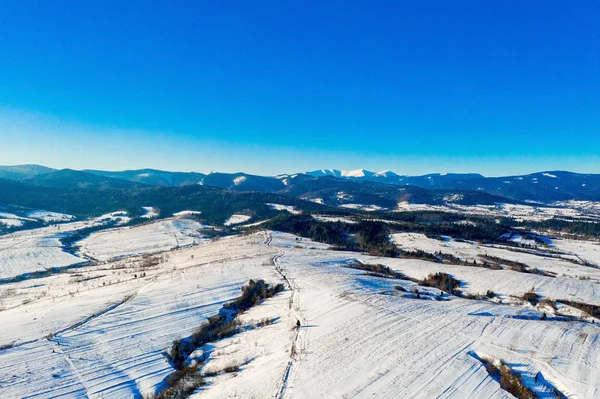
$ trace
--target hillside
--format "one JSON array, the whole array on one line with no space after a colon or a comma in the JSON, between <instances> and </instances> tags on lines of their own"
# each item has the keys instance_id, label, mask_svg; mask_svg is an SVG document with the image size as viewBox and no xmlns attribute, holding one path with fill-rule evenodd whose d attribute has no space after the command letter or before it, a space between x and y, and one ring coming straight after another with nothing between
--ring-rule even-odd
<instances>
[{"instance_id":1,"label":"hillside","mask_svg":"<svg viewBox=\"0 0 600 399\"><path fill-rule=\"evenodd\" d=\"M140 215L143 211L142 207L152 207L158 209L162 215L168 216L181 211L188 210L201 211L203 219L210 223L221 224L233 214L240 213L255 217L264 218L278 214L276 210L266 204L271 203L294 206L300 209L313 210L326 209L325 206L279 194L255 192L247 193L239 193L208 186L194 185L175 187L150 187L126 189L104 188L68 188L44 187L0 178L0 205L9 206L16 206L34 209L45 209L81 217L97 216L118 210L125 210L132 216Z\"/></svg>"},{"instance_id":2,"label":"hillside","mask_svg":"<svg viewBox=\"0 0 600 399\"><path fill-rule=\"evenodd\" d=\"M50 168L44 166L32 164L27 165L5 166L0 166L0 178L12 179L16 180L52 172L57 170Z\"/></svg>"},{"instance_id":3,"label":"hillside","mask_svg":"<svg viewBox=\"0 0 600 399\"><path fill-rule=\"evenodd\" d=\"M140 169L138 170L116 171L88 170L83 170L85 172L96 175L126 180L146 185L159 186L174 186L194 184L198 184L205 175L203 174L192 172L174 172L151 169Z\"/></svg>"},{"instance_id":4,"label":"hillside","mask_svg":"<svg viewBox=\"0 0 600 399\"><path fill-rule=\"evenodd\" d=\"M48 173L40 174L22 179L22 182L45 187L64 188L78 188L101 189L107 188L120 189L127 189L144 187L146 185L121 179L109 177L99 176L89 173L68 169L64 169Z\"/></svg>"},{"instance_id":5,"label":"hillside","mask_svg":"<svg viewBox=\"0 0 600 399\"><path fill-rule=\"evenodd\" d=\"M492 205L496 203L514 203L515 201L510 199L475 191L471 192L459 190L432 190L414 186L400 186L368 181L357 181L353 179L341 179L330 176L304 180L291 184L280 192L286 194L314 200L322 200L324 204L335 206L354 204L373 205L385 208L394 209L401 202L436 205L443 205L449 203L464 205Z\"/></svg>"}]
</instances>

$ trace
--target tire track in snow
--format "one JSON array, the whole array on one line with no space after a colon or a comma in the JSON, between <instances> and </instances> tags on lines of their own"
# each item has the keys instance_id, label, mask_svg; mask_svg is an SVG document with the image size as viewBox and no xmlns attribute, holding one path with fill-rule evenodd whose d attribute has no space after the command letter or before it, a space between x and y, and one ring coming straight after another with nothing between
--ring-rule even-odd
<instances>
[{"instance_id":1,"label":"tire track in snow","mask_svg":"<svg viewBox=\"0 0 600 399\"><path fill-rule=\"evenodd\" d=\"M285 256L285 250L273 256L272 261L276 271L281 277L291 293L289 308L300 323L300 327L296 329L296 333L293 340L289 358L282 380L280 387L275 395L275 399L281 399L285 397L287 387L289 384L292 373L293 366L296 360L300 361L299 354L303 348L299 348L302 336L304 336L302 326L306 325L306 321L300 309L297 299L298 287L289 280L281 268L278 262L279 259ZM272 239L271 235L269 232L267 238L263 244L270 246ZM294 306L295 303L297 307Z\"/></svg>"},{"instance_id":2,"label":"tire track in snow","mask_svg":"<svg viewBox=\"0 0 600 399\"><path fill-rule=\"evenodd\" d=\"M537 367L537 371L542 371L550 384L561 387L562 393L569 392L569 397L578 398L575 394L570 393L565 387L569 385L565 381L568 381L574 385L578 382L561 373L545 361L539 358L527 354L528 348L520 348L514 344L519 342L519 336L523 333L519 329L516 333L516 338L512 337L510 345L504 345L493 342L490 336L484 336L484 332L488 327L496 322L496 317L493 317L484 327L479 335L466 334L461 332L446 325L439 325L405 313L404 312L403 317L421 325L443 329L450 334L472 341L463 347L462 351L455 352L447 361L457 357L462 354L466 354L471 347L477 343L485 345L509 352L518 357L524 358L530 361L529 366ZM363 291L368 294L363 299L358 293L351 293L350 296L368 306L374 307L380 311L399 315L402 313L388 307L380 305L378 301L371 301L370 299L378 298L378 293L375 289L361 287L360 285L355 283L357 292ZM429 380L413 393L412 397L426 387L435 377ZM553 358L553 354L546 354L538 350L537 353L545 356L549 359ZM575 359L570 359L571 362L586 366L582 361Z\"/></svg>"},{"instance_id":3,"label":"tire track in snow","mask_svg":"<svg viewBox=\"0 0 600 399\"><path fill-rule=\"evenodd\" d=\"M153 276L151 280L135 289L132 293L128 295L122 300L107 307L99 312L91 315L77 323L49 335L54 337L64 333L72 331L114 310L136 297L139 292L156 281L158 277L162 275L161 273Z\"/></svg>"},{"instance_id":4,"label":"tire track in snow","mask_svg":"<svg viewBox=\"0 0 600 399\"><path fill-rule=\"evenodd\" d=\"M59 343L54 341L48 340L49 342L54 344L55 350L58 353L63 357L65 361L69 366L74 375L83 388L87 397L89 397L89 390L84 381L86 381L79 372L70 358L70 356L63 351Z\"/></svg>"},{"instance_id":5,"label":"tire track in snow","mask_svg":"<svg viewBox=\"0 0 600 399\"><path fill-rule=\"evenodd\" d=\"M99 318L126 303L132 299L144 288L156 281L156 280L159 275L156 275L147 283L139 287L131 294L127 296L122 300L109 306L98 312L87 317L83 320L40 339L29 341L32 342L45 339L54 346L56 353L62 356L77 379L86 392L86 396L89 396L89 387L85 384L85 379L72 361L69 354L64 351L61 346L61 341L59 335L75 330L85 325L90 322Z\"/></svg>"}]
</instances>

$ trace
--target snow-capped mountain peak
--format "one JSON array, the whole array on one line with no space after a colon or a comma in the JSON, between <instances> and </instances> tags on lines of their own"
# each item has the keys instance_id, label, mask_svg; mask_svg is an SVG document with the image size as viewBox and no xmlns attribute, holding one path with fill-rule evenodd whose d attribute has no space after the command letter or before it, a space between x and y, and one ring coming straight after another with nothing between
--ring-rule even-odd
<instances>
[{"instance_id":1,"label":"snow-capped mountain peak","mask_svg":"<svg viewBox=\"0 0 600 399\"><path fill-rule=\"evenodd\" d=\"M310 171L305 174L315 177L331 176L336 177L360 178L365 177L370 177L375 175L375 173L364 169L349 170L327 169L319 169L321 170Z\"/></svg>"},{"instance_id":2,"label":"snow-capped mountain peak","mask_svg":"<svg viewBox=\"0 0 600 399\"><path fill-rule=\"evenodd\" d=\"M376 173L368 171L364 169L358 169L356 170L349 170L351 171L343 170L341 171L341 175L344 177L365 177L372 176Z\"/></svg>"},{"instance_id":3,"label":"snow-capped mountain peak","mask_svg":"<svg viewBox=\"0 0 600 399\"><path fill-rule=\"evenodd\" d=\"M385 170L376 173L372 176L377 177L382 177L386 178L393 177L398 177L399 175L389 170Z\"/></svg>"}]
</instances>

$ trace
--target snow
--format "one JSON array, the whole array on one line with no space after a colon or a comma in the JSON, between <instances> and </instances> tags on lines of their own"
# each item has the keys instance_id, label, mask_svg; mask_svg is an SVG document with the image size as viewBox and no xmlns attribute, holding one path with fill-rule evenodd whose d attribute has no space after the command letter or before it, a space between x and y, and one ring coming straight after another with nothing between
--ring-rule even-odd
<instances>
[{"instance_id":1,"label":"snow","mask_svg":"<svg viewBox=\"0 0 600 399\"><path fill-rule=\"evenodd\" d=\"M321 198L302 198L308 200L312 202L320 204L324 204L324 200Z\"/></svg>"},{"instance_id":2,"label":"snow","mask_svg":"<svg viewBox=\"0 0 600 399\"><path fill-rule=\"evenodd\" d=\"M331 216L321 215L313 215L312 217L316 220L324 222L340 222L352 224L356 224L359 223L355 220L350 219L346 217Z\"/></svg>"},{"instance_id":3,"label":"snow","mask_svg":"<svg viewBox=\"0 0 600 399\"><path fill-rule=\"evenodd\" d=\"M355 204L343 204L339 206L342 208L355 209L367 211L377 211L384 210L385 208L375 205Z\"/></svg>"},{"instance_id":4,"label":"snow","mask_svg":"<svg viewBox=\"0 0 600 399\"><path fill-rule=\"evenodd\" d=\"M344 177L364 177L370 175L374 174L373 173L365 170L366 169L360 169L356 170L342 170L340 174Z\"/></svg>"},{"instance_id":5,"label":"snow","mask_svg":"<svg viewBox=\"0 0 600 399\"><path fill-rule=\"evenodd\" d=\"M383 170L385 171L381 171L374 174L374 176L383 177L392 177L399 176L390 170Z\"/></svg>"},{"instance_id":6,"label":"snow","mask_svg":"<svg viewBox=\"0 0 600 399\"><path fill-rule=\"evenodd\" d=\"M207 227L194 220L184 219L166 219L139 226L115 228L93 233L76 244L80 247L78 253L93 259L104 260L127 255L158 252L168 250L179 247L204 243L208 240L202 235L201 230Z\"/></svg>"},{"instance_id":7,"label":"snow","mask_svg":"<svg viewBox=\"0 0 600 399\"><path fill-rule=\"evenodd\" d=\"M565 275L554 278L512 271L443 264L412 259L375 257L358 253L330 250L329 246L281 232L260 233L217 240L199 246L181 247L152 255L158 261L148 268L145 256L132 256L118 260L108 259L113 253L141 252L154 242L168 249L167 235L190 239L185 233L198 227L193 221L172 219L94 233L88 239L100 262L63 273L0 286L0 326L11 326L0 330L0 397L89 397L126 398L150 394L173 370L163 355L175 339L186 337L207 318L217 313L224 303L239 295L241 286L251 278L286 283L286 290L239 316L247 325L269 316L275 324L249 330L206 346L208 359L202 371L218 371L231 364L241 364L240 371L207 378L209 383L191 397L351 398L510 398L473 354L506 361L523 375L524 380L538 391L541 383L533 381L537 373L569 397L592 398L600 391L600 326L587 322L539 320L541 312L514 299L508 305L488 300L471 300L450 296L441 301L433 299L440 291L408 281L373 277L345 266L354 261L383 264L417 279L436 272L448 272L463 282L464 292L483 293L491 289L502 297L519 296L534 287L536 293L549 298L564 298L600 305L600 269L573 264L565 260L512 251L500 246L484 246L469 242L439 241L409 232L391 237L401 247L447 252L466 258L487 254L520 261ZM555 239L557 248L596 260L597 242ZM48 237L55 227L36 230L35 236ZM424 293L417 300L410 291L414 288ZM29 235L22 233L10 236L13 241ZM553 248L544 248L549 254L557 254ZM588 279L575 278L585 272ZM298 320L302 326L297 330L293 328ZM407 293L393 287L402 286Z\"/></svg>"},{"instance_id":8,"label":"snow","mask_svg":"<svg viewBox=\"0 0 600 399\"><path fill-rule=\"evenodd\" d=\"M593 218L600 218L600 202L571 200L569 201L558 202L554 204L555 206L573 210L571 211L580 218L584 217Z\"/></svg>"},{"instance_id":9,"label":"snow","mask_svg":"<svg viewBox=\"0 0 600 399\"><path fill-rule=\"evenodd\" d=\"M12 213L4 212L0 212L0 218L3 219L8 219L26 221L36 221L36 219L23 217Z\"/></svg>"},{"instance_id":10,"label":"snow","mask_svg":"<svg viewBox=\"0 0 600 399\"><path fill-rule=\"evenodd\" d=\"M545 248L543 252L515 252L514 248L501 246L482 245L474 242L463 242L451 240L442 241L429 238L422 234L416 233L396 233L391 236L392 241L403 249L413 251L419 249L432 254L439 252L452 255L469 262L475 261L482 263L482 256L488 255L507 260L524 263L530 267L556 273L559 278L567 278L575 280L582 278L591 278L600 281L600 272L593 268L571 262L579 259L575 256L561 254L552 248ZM569 249L573 252L577 251L585 256L585 248L593 250L588 241L574 241ZM553 245L563 252L565 247L556 245L564 240L552 240ZM475 273L480 273L483 268L477 267L467 267ZM523 281L528 281L528 275L523 275L519 277ZM600 258L589 257L591 261L600 260ZM546 256L551 254L553 257ZM477 291L480 293L485 291Z\"/></svg>"},{"instance_id":11,"label":"snow","mask_svg":"<svg viewBox=\"0 0 600 399\"><path fill-rule=\"evenodd\" d=\"M147 207L142 207L144 213L141 217L141 218L150 219L155 218L159 216L158 212L155 208L146 206Z\"/></svg>"},{"instance_id":12,"label":"snow","mask_svg":"<svg viewBox=\"0 0 600 399\"><path fill-rule=\"evenodd\" d=\"M247 228L261 225L265 223L271 219L265 219L267 220L258 221L253 223L241 225L237 226L235 229Z\"/></svg>"},{"instance_id":13,"label":"snow","mask_svg":"<svg viewBox=\"0 0 600 399\"><path fill-rule=\"evenodd\" d=\"M276 247L285 248L294 248L317 249L326 250L330 248L330 245L317 242L288 233L274 231L270 233L270 239L269 244Z\"/></svg>"},{"instance_id":14,"label":"snow","mask_svg":"<svg viewBox=\"0 0 600 399\"><path fill-rule=\"evenodd\" d=\"M60 230L53 228L49 230L35 229L0 237L0 279L12 277L33 272L44 271L50 268L67 266L86 261L86 259L67 253L63 251L61 242L59 240L61 236Z\"/></svg>"},{"instance_id":15,"label":"snow","mask_svg":"<svg viewBox=\"0 0 600 399\"><path fill-rule=\"evenodd\" d=\"M34 211L27 212L26 216L30 218L41 220L45 222L64 222L71 221L75 217L67 214L60 213L41 210L36 210Z\"/></svg>"},{"instance_id":16,"label":"snow","mask_svg":"<svg viewBox=\"0 0 600 399\"><path fill-rule=\"evenodd\" d=\"M247 180L247 177L245 176L241 176L234 178L234 180L233 181L235 185L238 185L242 183Z\"/></svg>"},{"instance_id":17,"label":"snow","mask_svg":"<svg viewBox=\"0 0 600 399\"><path fill-rule=\"evenodd\" d=\"M2 397L55 396L62 394L66 397L132 397L150 393L172 370L162 353L177 338L187 336L203 321L217 312L225 302L239 295L241 286L251 278L262 278L273 283L281 281L274 268L262 266L276 251L265 246L249 246L247 240L228 243L228 254L219 243L180 250L156 270L148 270L145 278L134 277L139 271L135 263L118 273L81 283L73 283L73 295L60 296L67 282L66 276L58 275L47 281L46 296L10 310L0 312L0 321L4 326L10 321L11 331L2 330L1 345L15 343L15 348L0 350L0 376ZM240 356L264 357L247 367L265 371L260 362L267 360L273 369L270 386L264 379L253 383L260 389L276 390L284 371L275 366L286 360L288 347L293 321L285 313L289 299L285 292L277 297L266 301L263 308L244 317L278 317L278 322L260 330L261 345L240 349ZM108 273L92 268L79 271L87 276L101 276ZM236 347L228 346L229 357L236 356ZM278 338L275 345L270 344L270 337ZM218 367L216 359L208 363ZM206 266L215 261L215 267Z\"/></svg>"},{"instance_id":18,"label":"snow","mask_svg":"<svg viewBox=\"0 0 600 399\"><path fill-rule=\"evenodd\" d=\"M185 210L173 214L173 216L178 217L182 216L195 215L200 215L201 213L201 211L197 211Z\"/></svg>"},{"instance_id":19,"label":"snow","mask_svg":"<svg viewBox=\"0 0 600 399\"><path fill-rule=\"evenodd\" d=\"M294 206L284 205L279 204L267 203L266 205L270 207L272 209L280 211L286 211L293 214L298 214L302 213L301 211L297 210L296 210Z\"/></svg>"},{"instance_id":20,"label":"snow","mask_svg":"<svg viewBox=\"0 0 600 399\"><path fill-rule=\"evenodd\" d=\"M444 201L450 202L459 201L463 199L465 195L461 194L452 194L444 197Z\"/></svg>"},{"instance_id":21,"label":"snow","mask_svg":"<svg viewBox=\"0 0 600 399\"><path fill-rule=\"evenodd\" d=\"M233 214L228 220L224 222L224 225L227 226L239 224L248 221L252 217L247 215Z\"/></svg>"},{"instance_id":22,"label":"snow","mask_svg":"<svg viewBox=\"0 0 600 399\"><path fill-rule=\"evenodd\" d=\"M543 206L499 203L492 205L462 205L450 202L460 199L460 194L445 197L447 203L443 205L414 204L406 202L402 202L398 203L396 210L401 212L408 211L415 211L430 210L456 213L468 215L485 216L506 217L513 218L519 221L525 220L532 221L541 221L554 218L577 219L588 219L592 218L600 220L600 203L582 202L578 203L566 202L561 202L553 204L553 206Z\"/></svg>"},{"instance_id":23,"label":"snow","mask_svg":"<svg viewBox=\"0 0 600 399\"><path fill-rule=\"evenodd\" d=\"M121 225L129 223L131 219L125 211L117 211L106 214L102 215L92 220L96 223L109 222L113 222L117 224L117 225Z\"/></svg>"},{"instance_id":24,"label":"snow","mask_svg":"<svg viewBox=\"0 0 600 399\"><path fill-rule=\"evenodd\" d=\"M579 259L590 262L591 263L600 266L600 241L595 241L566 239L560 238L552 240L554 247L562 251L573 254Z\"/></svg>"},{"instance_id":25,"label":"snow","mask_svg":"<svg viewBox=\"0 0 600 399\"><path fill-rule=\"evenodd\" d=\"M23 225L24 223L24 221L19 219L9 218L0 218L0 224L4 224L9 227L19 227Z\"/></svg>"},{"instance_id":26,"label":"snow","mask_svg":"<svg viewBox=\"0 0 600 399\"><path fill-rule=\"evenodd\" d=\"M317 170L312 172L307 172L307 174L313 176L317 177L328 176L340 177L357 178L375 175L374 173L364 169L348 170L326 169Z\"/></svg>"}]
</instances>

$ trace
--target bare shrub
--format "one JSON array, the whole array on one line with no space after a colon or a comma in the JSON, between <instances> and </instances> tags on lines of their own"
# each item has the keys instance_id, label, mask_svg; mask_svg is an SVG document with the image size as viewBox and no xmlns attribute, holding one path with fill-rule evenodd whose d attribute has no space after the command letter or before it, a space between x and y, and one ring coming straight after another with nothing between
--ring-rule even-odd
<instances>
[{"instance_id":1,"label":"bare shrub","mask_svg":"<svg viewBox=\"0 0 600 399\"><path fill-rule=\"evenodd\" d=\"M461 282L450 275L443 272L439 272L434 274L430 274L427 278L419 282L420 285L430 287L434 287L451 294L456 295L460 295L461 293L459 289Z\"/></svg>"},{"instance_id":2,"label":"bare shrub","mask_svg":"<svg viewBox=\"0 0 600 399\"><path fill-rule=\"evenodd\" d=\"M521 299L528 302L533 306L537 305L537 304L539 301L539 297L536 293L531 290L522 295Z\"/></svg>"}]
</instances>

